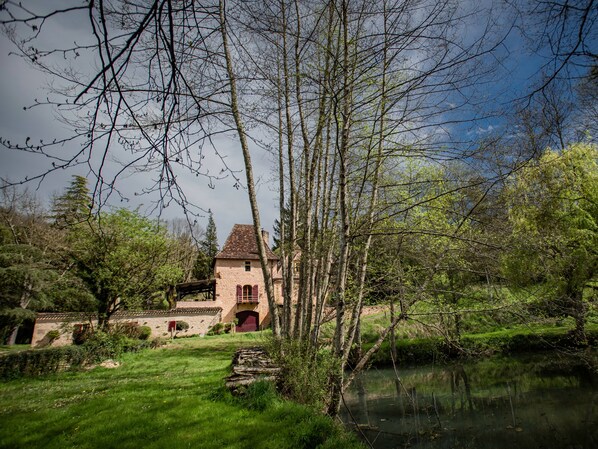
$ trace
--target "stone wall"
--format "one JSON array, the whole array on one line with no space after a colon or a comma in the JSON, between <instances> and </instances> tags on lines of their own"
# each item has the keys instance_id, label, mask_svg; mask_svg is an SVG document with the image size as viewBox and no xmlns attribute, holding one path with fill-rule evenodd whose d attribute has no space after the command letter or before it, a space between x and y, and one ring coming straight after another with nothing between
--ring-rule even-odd
<instances>
[{"instance_id":1,"label":"stone wall","mask_svg":"<svg viewBox=\"0 0 598 449\"><path fill-rule=\"evenodd\" d=\"M189 330L176 332L176 336L195 335L205 335L210 327L221 321L222 308L215 306L214 302L208 302L209 306L199 307L197 301L194 308L179 308L172 310L154 310L135 312L128 311L114 313L109 322L113 324L127 322L136 323L141 326L148 326L153 330L150 338L171 336L168 329L170 321L186 321L189 325ZM80 313L45 313L37 315L32 340L31 347L42 347L48 345L47 334L54 329L60 331L60 337L52 342L52 346L72 344L72 334L75 327L79 325L89 325L95 328L98 323L97 318L92 315Z\"/></svg>"}]
</instances>

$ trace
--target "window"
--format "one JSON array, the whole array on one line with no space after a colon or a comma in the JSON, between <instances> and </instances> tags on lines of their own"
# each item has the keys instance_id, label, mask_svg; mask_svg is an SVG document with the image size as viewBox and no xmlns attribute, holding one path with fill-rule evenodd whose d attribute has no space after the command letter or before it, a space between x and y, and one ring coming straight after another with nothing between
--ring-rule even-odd
<instances>
[{"instance_id":1,"label":"window","mask_svg":"<svg viewBox=\"0 0 598 449\"><path fill-rule=\"evenodd\" d=\"M259 289L258 285L250 286L252 285L237 285L236 289L237 303L241 304L242 303L259 303L259 293L258 289Z\"/></svg>"},{"instance_id":2,"label":"window","mask_svg":"<svg viewBox=\"0 0 598 449\"><path fill-rule=\"evenodd\" d=\"M247 272L251 271L251 262L249 261L245 261L245 271Z\"/></svg>"},{"instance_id":3,"label":"window","mask_svg":"<svg viewBox=\"0 0 598 449\"><path fill-rule=\"evenodd\" d=\"M252 287L249 285L244 285L243 288L243 297L242 295L243 302L248 302L252 300Z\"/></svg>"}]
</instances>

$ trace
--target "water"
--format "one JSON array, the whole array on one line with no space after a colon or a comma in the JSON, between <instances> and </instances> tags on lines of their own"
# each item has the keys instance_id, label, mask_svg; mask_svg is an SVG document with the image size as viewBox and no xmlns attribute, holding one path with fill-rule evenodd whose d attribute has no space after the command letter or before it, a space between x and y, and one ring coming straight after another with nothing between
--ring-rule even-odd
<instances>
[{"instance_id":1,"label":"water","mask_svg":"<svg viewBox=\"0 0 598 449\"><path fill-rule=\"evenodd\" d=\"M488 449L528 449L535 448L558 449L598 449L598 381L597 368L586 360L551 355L522 358L499 358L472 363L443 366L430 365L398 370L399 381L393 369L377 370L373 369L361 375L346 393L344 399L347 406L342 412L343 420L365 436L376 449L388 448L455 449L465 448Z\"/></svg>"}]
</instances>

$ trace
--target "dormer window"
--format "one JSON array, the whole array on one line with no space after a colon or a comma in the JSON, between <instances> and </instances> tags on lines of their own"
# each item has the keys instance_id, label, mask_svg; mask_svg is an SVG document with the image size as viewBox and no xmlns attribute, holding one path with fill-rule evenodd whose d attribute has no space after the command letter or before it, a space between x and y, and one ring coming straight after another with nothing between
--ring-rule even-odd
<instances>
[{"instance_id":1,"label":"dormer window","mask_svg":"<svg viewBox=\"0 0 598 449\"><path fill-rule=\"evenodd\" d=\"M251 271L251 262L249 261L245 261L245 271L247 272Z\"/></svg>"}]
</instances>

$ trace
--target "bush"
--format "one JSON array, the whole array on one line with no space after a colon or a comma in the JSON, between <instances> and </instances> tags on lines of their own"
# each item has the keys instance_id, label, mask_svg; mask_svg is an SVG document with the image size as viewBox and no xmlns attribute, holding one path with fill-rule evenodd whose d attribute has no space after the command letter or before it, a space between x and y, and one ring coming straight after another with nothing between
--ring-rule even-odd
<instances>
[{"instance_id":1,"label":"bush","mask_svg":"<svg viewBox=\"0 0 598 449\"><path fill-rule=\"evenodd\" d=\"M330 377L337 371L338 361L326 350L315 351L312 347L304 343L295 341L288 341L278 342L274 341L268 351L274 361L281 369L279 388L282 394L294 401L320 409L324 408L325 402L328 398Z\"/></svg>"},{"instance_id":2,"label":"bush","mask_svg":"<svg viewBox=\"0 0 598 449\"><path fill-rule=\"evenodd\" d=\"M85 343L84 346L89 353L90 360L97 362L108 359L120 357L124 352L136 352L143 349L152 347L152 342L130 338L114 329L107 331L98 330L91 335Z\"/></svg>"},{"instance_id":3,"label":"bush","mask_svg":"<svg viewBox=\"0 0 598 449\"><path fill-rule=\"evenodd\" d=\"M159 347L164 344L162 339L157 338L151 341L134 339L128 337L119 332L115 327L107 332L100 330L93 332L86 331L79 334L87 336L84 344L78 345L66 346L35 350L15 352L0 356L0 379L11 379L26 376L38 376L75 368L79 368L88 364L97 363L110 358L117 358L126 352L136 352L143 349Z\"/></svg>"},{"instance_id":4,"label":"bush","mask_svg":"<svg viewBox=\"0 0 598 449\"><path fill-rule=\"evenodd\" d=\"M87 340L93 331L89 325L78 325L73 329L72 338L73 344L78 345L83 345Z\"/></svg>"},{"instance_id":5,"label":"bush","mask_svg":"<svg viewBox=\"0 0 598 449\"><path fill-rule=\"evenodd\" d=\"M11 353L0 357L0 378L6 380L26 376L36 376L48 374L68 369L82 366L88 362L89 356L88 352L82 346L66 346L37 350L30 350Z\"/></svg>"},{"instance_id":6,"label":"bush","mask_svg":"<svg viewBox=\"0 0 598 449\"><path fill-rule=\"evenodd\" d=\"M139 334L138 338L141 340L148 340L151 335L152 331L150 327L148 326L143 326L139 327Z\"/></svg>"},{"instance_id":7,"label":"bush","mask_svg":"<svg viewBox=\"0 0 598 449\"><path fill-rule=\"evenodd\" d=\"M220 322L218 323L217 323L209 329L207 335L219 335L223 333L224 328L224 324Z\"/></svg>"},{"instance_id":8,"label":"bush","mask_svg":"<svg viewBox=\"0 0 598 449\"><path fill-rule=\"evenodd\" d=\"M161 337L157 337L153 339L152 339L150 343L150 348L155 349L163 346L166 345L166 341L162 338Z\"/></svg>"},{"instance_id":9,"label":"bush","mask_svg":"<svg viewBox=\"0 0 598 449\"><path fill-rule=\"evenodd\" d=\"M119 323L111 324L109 327L109 332L112 334L119 334L124 336L128 338L136 339L140 339L140 327L138 323L134 322L121 322Z\"/></svg>"},{"instance_id":10,"label":"bush","mask_svg":"<svg viewBox=\"0 0 598 449\"><path fill-rule=\"evenodd\" d=\"M190 326L189 325L187 322L183 321L177 321L176 324L176 331L184 331L188 330Z\"/></svg>"},{"instance_id":11,"label":"bush","mask_svg":"<svg viewBox=\"0 0 598 449\"><path fill-rule=\"evenodd\" d=\"M60 332L57 330L52 330L48 332L46 336L51 343L60 337Z\"/></svg>"}]
</instances>

